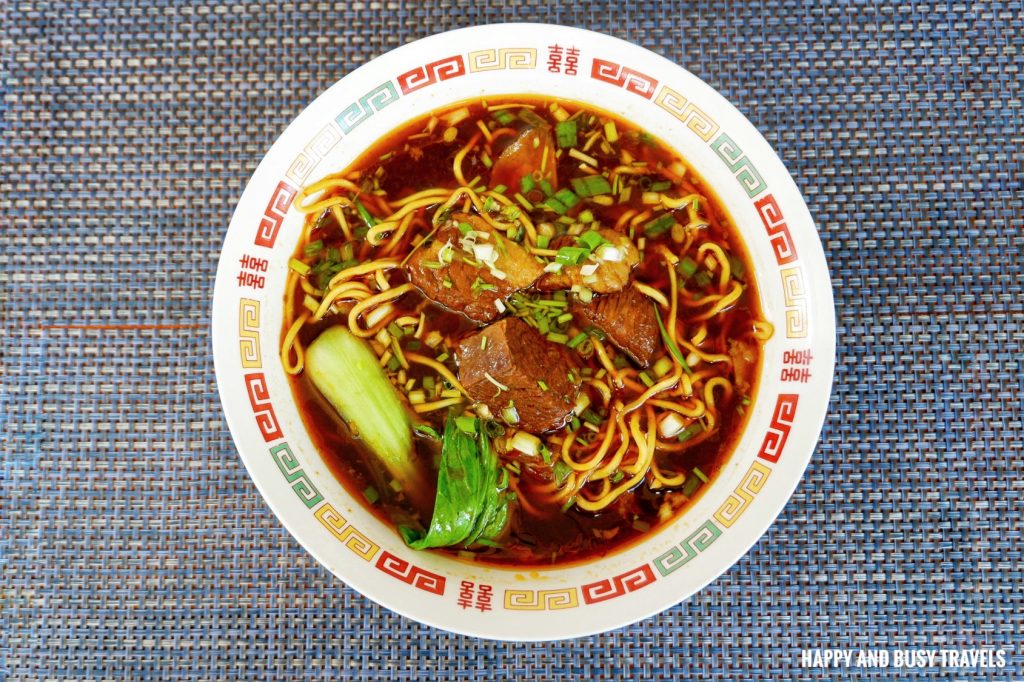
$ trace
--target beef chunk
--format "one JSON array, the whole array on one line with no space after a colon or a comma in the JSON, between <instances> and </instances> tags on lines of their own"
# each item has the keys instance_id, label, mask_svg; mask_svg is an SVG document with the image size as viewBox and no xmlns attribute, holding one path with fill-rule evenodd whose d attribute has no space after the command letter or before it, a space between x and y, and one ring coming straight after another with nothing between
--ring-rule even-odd
<instances>
[{"instance_id":1,"label":"beef chunk","mask_svg":"<svg viewBox=\"0 0 1024 682\"><path fill-rule=\"evenodd\" d=\"M565 346L547 340L536 330L518 318L510 317L501 320L463 339L456 350L460 380L473 398L487 405L496 418L511 404L519 416L518 427L534 433L540 433L562 426L570 415L581 385L581 376L578 366Z\"/></svg>"},{"instance_id":2,"label":"beef chunk","mask_svg":"<svg viewBox=\"0 0 1024 682\"><path fill-rule=\"evenodd\" d=\"M494 231L482 218L470 214L456 213L438 232L431 243L423 246L414 253L406 265L406 271L411 281L430 299L477 322L486 323L498 317L504 308L497 301L502 301L516 291L531 286L543 272L542 266L525 248ZM458 226L467 222L474 233L478 233L476 243L492 245L496 258L491 267L487 267L463 246L465 236Z\"/></svg>"},{"instance_id":3,"label":"beef chunk","mask_svg":"<svg viewBox=\"0 0 1024 682\"><path fill-rule=\"evenodd\" d=\"M538 179L546 180L552 188L557 188L557 160L555 156L555 147L550 127L545 125L530 125L523 128L498 155L492 168L489 186L505 185L514 192L520 190L522 177L537 174Z\"/></svg>"},{"instance_id":4,"label":"beef chunk","mask_svg":"<svg viewBox=\"0 0 1024 682\"><path fill-rule=\"evenodd\" d=\"M639 263L639 252L627 235L611 229L600 229L599 234L619 251L621 258L616 261L602 260L593 274L586 278L581 271L582 265L564 266L558 273L545 273L537 283L537 288L542 291L552 291L568 289L575 285L584 286L597 293L610 293L620 291L628 285L632 269ZM561 238L552 243L551 248L556 249L574 244L575 240L571 238Z\"/></svg>"},{"instance_id":5,"label":"beef chunk","mask_svg":"<svg viewBox=\"0 0 1024 682\"><path fill-rule=\"evenodd\" d=\"M587 305L576 300L571 307L571 311L579 322L585 326L592 325L604 331L610 341L625 352L642 367L648 367L658 350L660 332L651 300L634 287L630 286L620 292L597 296Z\"/></svg>"}]
</instances>

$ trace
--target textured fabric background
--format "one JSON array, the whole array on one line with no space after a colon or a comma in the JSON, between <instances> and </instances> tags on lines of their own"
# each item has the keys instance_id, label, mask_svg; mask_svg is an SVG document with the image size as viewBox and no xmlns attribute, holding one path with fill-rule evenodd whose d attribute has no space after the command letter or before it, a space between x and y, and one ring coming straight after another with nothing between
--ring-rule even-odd
<instances>
[{"instance_id":1,"label":"textured fabric background","mask_svg":"<svg viewBox=\"0 0 1024 682\"><path fill-rule=\"evenodd\" d=\"M1022 347L1024 343L1024 119L1021 87L1024 64L1024 10L1020 2L827 1L550 3L521 0L302 3L44 2L0 2L2 46L0 125L0 679L518 679L801 680L842 678L1024 679ZM810 469L780 519L742 561L688 602L628 629L572 642L531 645L487 642L446 634L393 615L345 587L306 555L265 507L237 457L216 394L208 328L210 298L218 251L235 201L265 150L306 103L349 70L400 44L440 30L507 19L562 23L604 31L646 46L685 66L723 93L760 128L794 174L819 225L836 291L839 354L830 414ZM801 670L796 656L805 647L997 647L1010 652L1007 668L987 671Z\"/></svg>"}]
</instances>

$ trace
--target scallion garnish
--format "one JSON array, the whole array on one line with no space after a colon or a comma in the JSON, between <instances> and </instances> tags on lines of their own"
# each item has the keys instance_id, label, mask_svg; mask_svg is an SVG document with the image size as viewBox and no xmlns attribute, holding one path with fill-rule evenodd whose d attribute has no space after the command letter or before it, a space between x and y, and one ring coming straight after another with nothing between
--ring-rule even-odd
<instances>
[{"instance_id":1,"label":"scallion garnish","mask_svg":"<svg viewBox=\"0 0 1024 682\"><path fill-rule=\"evenodd\" d=\"M664 233L673 227L676 221L671 214L666 213L646 223L643 228L646 236L651 237L655 237Z\"/></svg>"},{"instance_id":2,"label":"scallion garnish","mask_svg":"<svg viewBox=\"0 0 1024 682\"><path fill-rule=\"evenodd\" d=\"M557 123L555 131L558 145L562 148L566 148L575 146L577 142L577 128L575 120L567 120Z\"/></svg>"},{"instance_id":3,"label":"scallion garnish","mask_svg":"<svg viewBox=\"0 0 1024 682\"><path fill-rule=\"evenodd\" d=\"M582 263L590 256L590 249L583 247L575 247L567 246L559 249L555 258L555 262L565 265L577 265Z\"/></svg>"},{"instance_id":4,"label":"scallion garnish","mask_svg":"<svg viewBox=\"0 0 1024 682\"><path fill-rule=\"evenodd\" d=\"M576 194L581 197L589 197L611 193L612 189L611 185L605 177L601 175L591 175L578 178L572 178L571 183Z\"/></svg>"},{"instance_id":5,"label":"scallion garnish","mask_svg":"<svg viewBox=\"0 0 1024 682\"><path fill-rule=\"evenodd\" d=\"M369 212L359 199L355 199L353 202L360 216L363 220L367 227L372 227L378 223L378 220L371 214Z\"/></svg>"}]
</instances>

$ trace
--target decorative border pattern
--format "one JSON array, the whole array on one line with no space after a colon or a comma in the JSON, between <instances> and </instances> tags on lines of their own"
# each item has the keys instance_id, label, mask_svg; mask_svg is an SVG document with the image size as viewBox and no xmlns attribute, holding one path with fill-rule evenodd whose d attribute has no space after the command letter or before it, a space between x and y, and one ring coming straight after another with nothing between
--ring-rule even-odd
<instances>
[{"instance_id":1,"label":"decorative border pattern","mask_svg":"<svg viewBox=\"0 0 1024 682\"><path fill-rule=\"evenodd\" d=\"M379 551L380 547L351 525L347 524L347 520L328 502L319 508L314 514L318 521L348 549L365 561L370 561Z\"/></svg>"},{"instance_id":2,"label":"decorative border pattern","mask_svg":"<svg viewBox=\"0 0 1024 682\"><path fill-rule=\"evenodd\" d=\"M373 89L348 106L336 117L335 121L344 134L349 134L359 125L367 120L376 113L398 100L399 95L391 81L387 81Z\"/></svg>"},{"instance_id":3,"label":"decorative border pattern","mask_svg":"<svg viewBox=\"0 0 1024 682\"><path fill-rule=\"evenodd\" d=\"M584 602L590 604L606 601L640 589L653 583L657 579L649 564L643 564L629 571L606 579L583 585L582 589Z\"/></svg>"},{"instance_id":4,"label":"decorative border pattern","mask_svg":"<svg viewBox=\"0 0 1024 682\"><path fill-rule=\"evenodd\" d=\"M312 509L324 499L307 475L300 467L287 442L283 442L278 445L270 448L270 453L282 474L291 486L293 490L308 508Z\"/></svg>"},{"instance_id":5,"label":"decorative border pattern","mask_svg":"<svg viewBox=\"0 0 1024 682\"><path fill-rule=\"evenodd\" d=\"M803 270L799 267L792 267L780 270L784 299L787 338L804 338L808 335L809 329L806 295L806 290L803 280Z\"/></svg>"},{"instance_id":6,"label":"decorative border pattern","mask_svg":"<svg viewBox=\"0 0 1024 682\"><path fill-rule=\"evenodd\" d=\"M421 590L443 596L446 582L445 577L418 567L408 561L385 550L381 554L375 565L379 570Z\"/></svg>"},{"instance_id":7,"label":"decorative border pattern","mask_svg":"<svg viewBox=\"0 0 1024 682\"><path fill-rule=\"evenodd\" d=\"M577 589L573 588L550 590L532 590L526 589L518 590L506 589L504 593L504 608L508 610L561 610L579 607L579 598Z\"/></svg>"},{"instance_id":8,"label":"decorative border pattern","mask_svg":"<svg viewBox=\"0 0 1024 682\"><path fill-rule=\"evenodd\" d=\"M754 198L768 187L761 175L739 147L727 134L722 132L715 141L711 143L711 147L726 164L730 171L734 174L750 198Z\"/></svg>"},{"instance_id":9,"label":"decorative border pattern","mask_svg":"<svg viewBox=\"0 0 1024 682\"><path fill-rule=\"evenodd\" d=\"M628 67L606 60L594 58L592 62L591 77L623 88L646 99L652 99L659 81L647 75Z\"/></svg>"},{"instance_id":10,"label":"decorative border pattern","mask_svg":"<svg viewBox=\"0 0 1024 682\"><path fill-rule=\"evenodd\" d=\"M283 437L269 393L269 389L263 372L256 372L245 375L244 379L247 393L258 427L264 439L268 443Z\"/></svg>"},{"instance_id":11,"label":"decorative border pattern","mask_svg":"<svg viewBox=\"0 0 1024 682\"><path fill-rule=\"evenodd\" d=\"M757 494L763 487L770 475L772 469L760 462L755 460L735 489L712 516L725 528L732 526L735 522L747 509Z\"/></svg>"},{"instance_id":12,"label":"decorative border pattern","mask_svg":"<svg viewBox=\"0 0 1024 682\"><path fill-rule=\"evenodd\" d=\"M778 461L782 453L794 422L799 398L799 394L780 394L777 400L771 423L759 450L758 457L767 461L774 463Z\"/></svg>"},{"instance_id":13,"label":"decorative border pattern","mask_svg":"<svg viewBox=\"0 0 1024 682\"><path fill-rule=\"evenodd\" d=\"M707 143L719 129L719 125L699 108L675 90L666 85L661 88L654 100L655 104L662 108L685 125Z\"/></svg>"},{"instance_id":14,"label":"decorative border pattern","mask_svg":"<svg viewBox=\"0 0 1024 682\"><path fill-rule=\"evenodd\" d=\"M285 217L298 190L281 180L278 184L272 195L259 225L254 242L258 246L273 248L279 231Z\"/></svg>"},{"instance_id":15,"label":"decorative border pattern","mask_svg":"<svg viewBox=\"0 0 1024 682\"><path fill-rule=\"evenodd\" d=\"M772 194L768 194L755 202L754 206L766 230L778 264L782 265L793 262L797 259L796 247L776 200Z\"/></svg>"},{"instance_id":16,"label":"decorative border pattern","mask_svg":"<svg viewBox=\"0 0 1024 682\"><path fill-rule=\"evenodd\" d=\"M470 72L475 72L508 69L535 69L537 64L537 50L533 48L495 48L491 49L472 52L468 54L469 68Z\"/></svg>"},{"instance_id":17,"label":"decorative border pattern","mask_svg":"<svg viewBox=\"0 0 1024 682\"><path fill-rule=\"evenodd\" d=\"M465 75L466 71L464 60L461 55L455 55L450 57L435 61L408 71L398 76L397 81L403 94L407 95L414 91L438 82Z\"/></svg>"},{"instance_id":18,"label":"decorative border pattern","mask_svg":"<svg viewBox=\"0 0 1024 682\"><path fill-rule=\"evenodd\" d=\"M627 65L592 56L590 78L624 89L649 101L696 136L722 161L751 201L772 246L785 298L786 339L805 338L809 330L807 291L796 245L778 202L752 161L718 122L677 89ZM772 466L780 459L796 418L799 394L783 393L776 396L772 419L756 457L740 482L716 511L669 550L629 571L577 586L554 589L504 589L503 608L510 611L554 611L601 603L633 592L675 573L711 547L750 507L771 476ZM297 154L272 193L255 235L255 245L272 249L298 189L342 140L360 125L399 99L449 79L501 70L538 70L537 47L493 47L428 62L389 79L359 96L316 132L302 151ZM260 371L242 374L255 422L280 473L300 501L336 540L359 558L406 585L436 595L444 595L447 577L420 567L386 550L354 526L323 496L291 450L275 414L265 375ZM241 297L238 314L239 361L244 370L262 369L259 300ZM548 64L547 72L574 77L580 48L552 46L558 64ZM490 586L471 583L476 609L490 611ZM572 55L572 64L561 65L562 54ZM459 599L469 589L463 580Z\"/></svg>"},{"instance_id":19,"label":"decorative border pattern","mask_svg":"<svg viewBox=\"0 0 1024 682\"><path fill-rule=\"evenodd\" d=\"M688 536L678 545L654 559L653 563L662 576L667 576L693 559L701 552L707 549L722 535L722 530L710 519L702 524L699 528Z\"/></svg>"},{"instance_id":20,"label":"decorative border pattern","mask_svg":"<svg viewBox=\"0 0 1024 682\"><path fill-rule=\"evenodd\" d=\"M260 323L260 301L253 299L241 298L239 308L239 341L240 359L242 367L247 369L260 368L262 364L259 329Z\"/></svg>"}]
</instances>

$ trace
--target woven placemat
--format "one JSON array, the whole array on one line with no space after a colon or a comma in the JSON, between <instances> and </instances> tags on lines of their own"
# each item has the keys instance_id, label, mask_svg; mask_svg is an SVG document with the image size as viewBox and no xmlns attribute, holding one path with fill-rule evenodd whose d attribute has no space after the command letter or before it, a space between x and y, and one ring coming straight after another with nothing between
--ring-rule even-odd
<instances>
[{"instance_id":1,"label":"woven placemat","mask_svg":"<svg viewBox=\"0 0 1024 682\"><path fill-rule=\"evenodd\" d=\"M1022 69L1024 65L1024 10L1019 2L707 2L555 3L527 1L190 4L156 0L149 2L10 2L0 6L2 57L0 127L0 679L507 679L811 680L839 678L1017 680L1024 678L1024 576L1022 572L1024 253ZM819 225L835 286L840 351L830 413L809 471L778 521L741 562L689 601L625 630L572 642L507 645L446 634L396 616L342 585L303 551L266 508L235 453L216 394L207 322L217 254L234 204L264 151L305 104L348 71L392 47L439 30L509 20L563 23L615 34L666 55L718 88L763 131L793 173ZM1005 667L971 670L802 668L801 648L965 648L1005 649Z\"/></svg>"}]
</instances>

